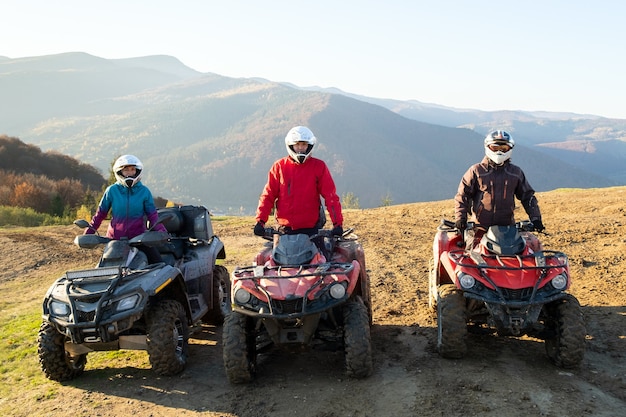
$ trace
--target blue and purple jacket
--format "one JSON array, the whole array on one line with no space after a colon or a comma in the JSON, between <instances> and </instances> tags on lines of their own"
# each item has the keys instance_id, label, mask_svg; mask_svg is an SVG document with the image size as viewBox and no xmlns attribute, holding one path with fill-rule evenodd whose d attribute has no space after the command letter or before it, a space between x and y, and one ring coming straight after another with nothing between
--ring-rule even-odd
<instances>
[{"instance_id":1,"label":"blue and purple jacket","mask_svg":"<svg viewBox=\"0 0 626 417\"><path fill-rule=\"evenodd\" d=\"M128 188L118 183L110 185L105 191L100 202L96 213L90 223L94 230L87 229L84 233L94 233L111 210L111 220L106 235L107 237L118 240L122 238L132 238L142 233L146 230L146 219L153 225L158 219L158 215L152 195L149 189L140 182L137 182L133 187ZM167 231L163 225L159 224L152 230L161 231Z\"/></svg>"}]
</instances>

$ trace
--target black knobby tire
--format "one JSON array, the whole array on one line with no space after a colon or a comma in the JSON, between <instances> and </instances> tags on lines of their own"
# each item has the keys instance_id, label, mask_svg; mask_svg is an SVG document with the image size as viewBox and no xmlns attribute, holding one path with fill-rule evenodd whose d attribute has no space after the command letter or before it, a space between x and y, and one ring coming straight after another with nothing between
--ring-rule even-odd
<instances>
[{"instance_id":1,"label":"black knobby tire","mask_svg":"<svg viewBox=\"0 0 626 417\"><path fill-rule=\"evenodd\" d=\"M231 286L229 274L226 268L220 265L216 265L213 270L212 309L203 317L203 321L209 324L220 325L224 323L224 318L230 314L232 310L231 296L230 292Z\"/></svg>"},{"instance_id":2,"label":"black knobby tire","mask_svg":"<svg viewBox=\"0 0 626 417\"><path fill-rule=\"evenodd\" d=\"M256 369L256 350L254 330L252 326L252 319L235 311L225 317L222 336L223 352L223 358L226 374L230 382L234 384L246 383L251 381L254 377Z\"/></svg>"},{"instance_id":3,"label":"black knobby tire","mask_svg":"<svg viewBox=\"0 0 626 417\"><path fill-rule=\"evenodd\" d=\"M556 365L563 368L570 368L579 366L583 359L585 350L585 344L586 330L581 307L577 299L569 293L565 298L558 300L551 310L553 313L552 325L554 326L555 337L544 340L546 352L551 361Z\"/></svg>"},{"instance_id":4,"label":"black knobby tire","mask_svg":"<svg viewBox=\"0 0 626 417\"><path fill-rule=\"evenodd\" d=\"M358 378L364 378L372 374L373 368L369 317L367 307L362 303L360 299L353 301L348 301L343 308L343 334L346 370L349 377Z\"/></svg>"},{"instance_id":5,"label":"black knobby tire","mask_svg":"<svg viewBox=\"0 0 626 417\"><path fill-rule=\"evenodd\" d=\"M39 361L42 369L47 378L57 381L66 381L80 376L84 371L87 360L87 353L73 357L66 352L64 346L65 336L57 331L53 325L48 322L43 322L38 333L38 351Z\"/></svg>"},{"instance_id":6,"label":"black knobby tire","mask_svg":"<svg viewBox=\"0 0 626 417\"><path fill-rule=\"evenodd\" d=\"M183 306L177 300L159 300L150 310L148 317L147 342L147 350L152 368L157 374L167 376L182 372L187 362L189 330L187 319Z\"/></svg>"},{"instance_id":7,"label":"black knobby tire","mask_svg":"<svg viewBox=\"0 0 626 417\"><path fill-rule=\"evenodd\" d=\"M437 348L440 355L445 358L458 359L463 357L467 351L467 320L466 303L462 291L458 289L452 284L444 284L439 287L438 291L439 295L439 299L437 303L437 312L438 334Z\"/></svg>"}]
</instances>

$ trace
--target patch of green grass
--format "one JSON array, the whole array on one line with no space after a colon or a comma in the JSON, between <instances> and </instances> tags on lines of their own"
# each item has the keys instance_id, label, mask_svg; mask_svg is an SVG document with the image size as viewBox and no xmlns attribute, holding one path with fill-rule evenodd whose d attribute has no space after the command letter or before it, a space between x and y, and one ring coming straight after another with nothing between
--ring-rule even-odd
<instances>
[{"instance_id":1,"label":"patch of green grass","mask_svg":"<svg viewBox=\"0 0 626 417\"><path fill-rule=\"evenodd\" d=\"M37 309L32 308L19 314L9 313L5 310L0 311L0 373L4 382L0 387L0 397L7 398L12 390L26 390L45 381L45 377L39 368L37 350L37 336L42 317Z\"/></svg>"},{"instance_id":2,"label":"patch of green grass","mask_svg":"<svg viewBox=\"0 0 626 417\"><path fill-rule=\"evenodd\" d=\"M149 362L147 351L121 350L116 351L96 352L88 354L88 364L86 369L104 369L102 370L129 367L140 369L151 369Z\"/></svg>"},{"instance_id":3,"label":"patch of green grass","mask_svg":"<svg viewBox=\"0 0 626 417\"><path fill-rule=\"evenodd\" d=\"M251 225L254 224L254 217L246 216L215 216L211 218L212 222L221 224L227 226Z\"/></svg>"},{"instance_id":4,"label":"patch of green grass","mask_svg":"<svg viewBox=\"0 0 626 417\"><path fill-rule=\"evenodd\" d=\"M9 206L4 206L0 205L0 226L23 226L28 227L46 225L56 225L71 224L74 216L59 217L37 212L30 208L24 208Z\"/></svg>"}]
</instances>

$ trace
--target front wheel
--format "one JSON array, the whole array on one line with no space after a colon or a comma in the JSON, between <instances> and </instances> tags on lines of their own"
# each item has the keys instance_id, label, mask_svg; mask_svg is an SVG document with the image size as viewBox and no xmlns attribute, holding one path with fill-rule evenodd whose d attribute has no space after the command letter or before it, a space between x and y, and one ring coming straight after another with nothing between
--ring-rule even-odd
<instances>
[{"instance_id":1,"label":"front wheel","mask_svg":"<svg viewBox=\"0 0 626 417\"><path fill-rule=\"evenodd\" d=\"M149 360L153 370L160 375L169 376L182 372L187 362L189 332L187 318L183 307L177 300L161 300L151 308L148 318L147 343L147 349L149 356Z\"/></svg>"},{"instance_id":2,"label":"front wheel","mask_svg":"<svg viewBox=\"0 0 626 417\"><path fill-rule=\"evenodd\" d=\"M438 289L439 298L437 304L438 340L437 345L440 356L447 358L457 359L461 358L466 354L467 348L466 340L467 336L466 307L465 299L461 290L457 289L455 285L451 284L443 284Z\"/></svg>"},{"instance_id":3,"label":"front wheel","mask_svg":"<svg viewBox=\"0 0 626 417\"><path fill-rule=\"evenodd\" d=\"M368 308L360 300L354 301L350 301L345 304L343 308L343 332L346 368L348 376L356 378L364 378L372 374L373 366L371 352L371 341Z\"/></svg>"},{"instance_id":4,"label":"front wheel","mask_svg":"<svg viewBox=\"0 0 626 417\"><path fill-rule=\"evenodd\" d=\"M55 327L49 322L43 322L38 333L38 349L39 361L42 369L47 378L60 382L72 379L81 375L84 371L87 360L87 354L83 354L75 356L71 356L64 348L65 336L57 331Z\"/></svg>"},{"instance_id":5,"label":"front wheel","mask_svg":"<svg viewBox=\"0 0 626 417\"><path fill-rule=\"evenodd\" d=\"M584 356L586 331L583 316L579 302L574 296L569 294L564 298L557 301L552 313L553 319L552 324L555 336L545 340L545 346L546 352L551 361L556 365L563 368L570 368L578 366L582 361Z\"/></svg>"},{"instance_id":6,"label":"front wheel","mask_svg":"<svg viewBox=\"0 0 626 417\"><path fill-rule=\"evenodd\" d=\"M246 383L251 381L254 377L256 365L256 346L255 335L251 318L243 314L237 312L233 312L226 317L224 321L222 342L223 344L223 358L226 374L230 382L234 384Z\"/></svg>"}]
</instances>

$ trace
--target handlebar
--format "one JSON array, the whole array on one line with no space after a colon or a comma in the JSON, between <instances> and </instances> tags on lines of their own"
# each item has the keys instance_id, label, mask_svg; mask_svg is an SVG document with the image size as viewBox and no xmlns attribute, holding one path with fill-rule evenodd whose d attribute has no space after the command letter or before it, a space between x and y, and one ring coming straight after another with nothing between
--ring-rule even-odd
<instances>
[{"instance_id":1,"label":"handlebar","mask_svg":"<svg viewBox=\"0 0 626 417\"><path fill-rule=\"evenodd\" d=\"M349 228L345 230L341 236L333 235L332 230L328 229L318 229L316 233L309 236L310 239L314 239L318 237L333 238L338 238L336 239L342 238L348 235L354 231L354 228ZM271 227L264 228L264 234L261 238L272 241L275 235L282 235L286 234L286 233Z\"/></svg>"},{"instance_id":2,"label":"handlebar","mask_svg":"<svg viewBox=\"0 0 626 417\"><path fill-rule=\"evenodd\" d=\"M515 223L515 227L520 231L533 232L548 234L544 231L540 232L536 230L534 224L529 220L524 220ZM441 230L446 230L453 229L460 232L456 227L455 222L446 219L442 219L440 224L438 228ZM466 230L474 229L475 225L475 222L468 222L467 225Z\"/></svg>"}]
</instances>

